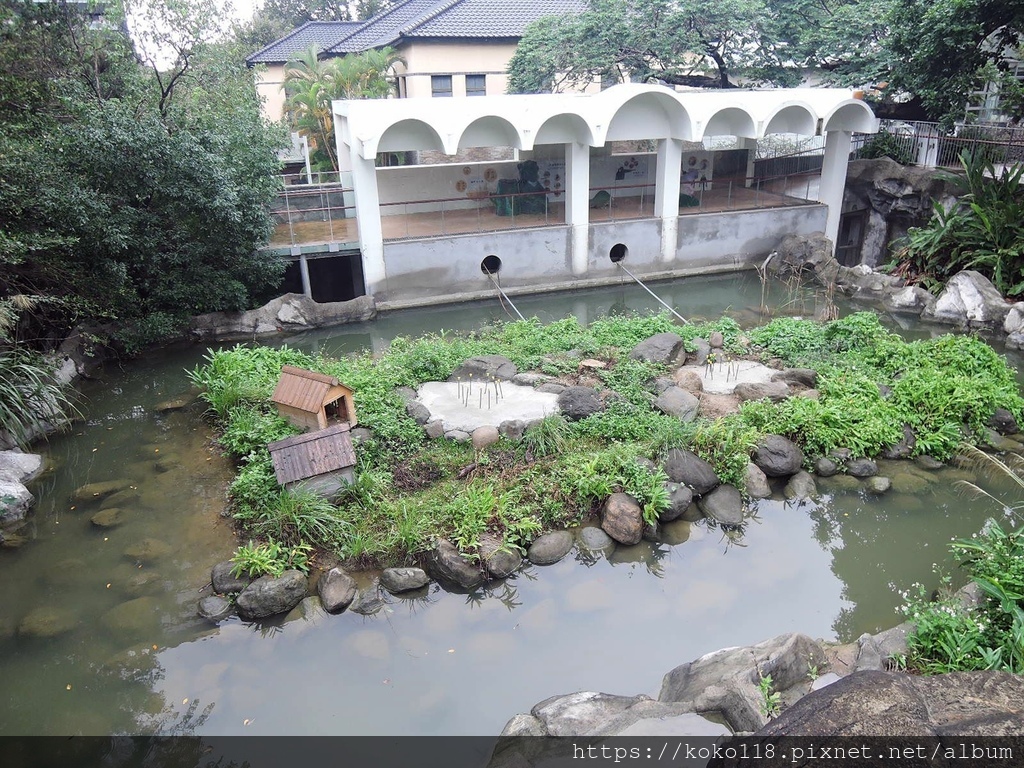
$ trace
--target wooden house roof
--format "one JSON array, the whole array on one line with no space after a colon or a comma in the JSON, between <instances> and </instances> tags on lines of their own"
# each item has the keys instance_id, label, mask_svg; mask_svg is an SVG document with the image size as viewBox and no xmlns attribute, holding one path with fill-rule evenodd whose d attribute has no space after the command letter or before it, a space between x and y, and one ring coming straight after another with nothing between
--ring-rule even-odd
<instances>
[{"instance_id":1,"label":"wooden house roof","mask_svg":"<svg viewBox=\"0 0 1024 768\"><path fill-rule=\"evenodd\" d=\"M342 423L324 429L290 437L268 445L278 482L282 485L296 481L325 474L354 466L356 462L355 452L350 439L348 423Z\"/></svg>"},{"instance_id":2,"label":"wooden house roof","mask_svg":"<svg viewBox=\"0 0 1024 768\"><path fill-rule=\"evenodd\" d=\"M306 412L317 413L324 405L330 391L334 387L341 387L351 394L351 389L347 387L336 378L324 374L286 365L281 368L281 375L271 399L276 404L290 406Z\"/></svg>"}]
</instances>

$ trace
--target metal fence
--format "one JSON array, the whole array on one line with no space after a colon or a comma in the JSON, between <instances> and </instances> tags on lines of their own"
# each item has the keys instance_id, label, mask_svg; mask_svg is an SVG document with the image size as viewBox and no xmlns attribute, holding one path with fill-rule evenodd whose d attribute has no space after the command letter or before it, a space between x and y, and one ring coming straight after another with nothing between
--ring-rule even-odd
<instances>
[{"instance_id":1,"label":"metal fence","mask_svg":"<svg viewBox=\"0 0 1024 768\"><path fill-rule=\"evenodd\" d=\"M899 162L929 168L961 168L961 155L965 153L978 155L998 168L1014 165L1024 160L1024 128L981 124L962 124L947 130L937 123L883 120L878 134L855 134L851 155L852 159L888 155Z\"/></svg>"}]
</instances>

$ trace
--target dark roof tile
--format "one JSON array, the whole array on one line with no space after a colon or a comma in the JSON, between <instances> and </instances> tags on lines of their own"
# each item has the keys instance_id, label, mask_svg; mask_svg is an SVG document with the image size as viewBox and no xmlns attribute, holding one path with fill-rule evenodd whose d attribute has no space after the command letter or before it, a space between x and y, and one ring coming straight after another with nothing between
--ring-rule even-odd
<instances>
[{"instance_id":1,"label":"dark roof tile","mask_svg":"<svg viewBox=\"0 0 1024 768\"><path fill-rule=\"evenodd\" d=\"M364 22L308 22L290 33L248 57L246 61L250 65L261 63L284 63L293 58L295 54L300 53L313 45L317 46L318 51L322 52L330 48L363 26Z\"/></svg>"}]
</instances>

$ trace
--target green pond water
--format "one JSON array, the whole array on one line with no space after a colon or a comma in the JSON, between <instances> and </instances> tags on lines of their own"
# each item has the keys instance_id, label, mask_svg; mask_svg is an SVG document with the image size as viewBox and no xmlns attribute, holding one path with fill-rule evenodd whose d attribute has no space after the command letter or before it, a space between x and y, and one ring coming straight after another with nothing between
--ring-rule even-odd
<instances>
[{"instance_id":1,"label":"green pond water","mask_svg":"<svg viewBox=\"0 0 1024 768\"><path fill-rule=\"evenodd\" d=\"M54 467L32 487L38 500L22 546L0 550L0 735L149 733L381 735L497 735L508 718L548 696L580 690L657 695L662 676L675 666L721 647L754 643L790 630L843 642L899 623L897 591L917 582L937 586L933 562L954 569L945 545L954 537L968 536L999 510L956 494L951 483L963 473L944 469L915 494L891 493L879 498L819 482L820 499L794 503L777 498L759 501L740 541L732 541L703 523L666 525L662 543L617 548L611 555L587 558L575 552L553 567L527 567L512 578L470 595L446 593L435 585L416 599L393 599L374 617L345 614L249 624L234 619L213 628L194 616L214 562L229 558L237 542L223 513L230 464L218 451L198 406L161 412L159 405L190 392L184 370L199 363L205 348L186 347L157 351L143 360L110 369L84 386L86 419L36 447ZM332 355L383 346L395 335L443 329L468 330L507 314L495 303L394 313L371 323L294 336L288 343ZM685 317L715 317L728 310L745 323L757 322L762 288L756 280L731 276L659 284L654 288ZM550 320L574 313L584 321L622 310L657 308L639 287L624 285L600 290L515 300L522 313ZM74 498L80 485L120 480L117 496ZM102 508L120 508L121 525L103 530L89 521ZM773 300L797 312L813 312L813 300L784 293Z\"/></svg>"}]
</instances>

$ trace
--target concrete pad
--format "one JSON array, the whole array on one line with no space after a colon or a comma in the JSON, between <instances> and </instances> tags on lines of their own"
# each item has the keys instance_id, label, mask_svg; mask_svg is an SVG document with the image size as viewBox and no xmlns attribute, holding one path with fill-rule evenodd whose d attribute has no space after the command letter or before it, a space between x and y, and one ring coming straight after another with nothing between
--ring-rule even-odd
<instances>
[{"instance_id":1,"label":"concrete pad","mask_svg":"<svg viewBox=\"0 0 1024 768\"><path fill-rule=\"evenodd\" d=\"M497 395L494 383L485 385L481 388L479 381L474 383L471 392L466 382L428 382L419 387L417 399L430 411L431 419L440 419L443 423L445 432L456 430L471 433L480 426L498 426L505 421L520 420L527 422L541 419L559 411L556 394L541 392L529 386L521 386L506 381L500 382Z\"/></svg>"},{"instance_id":2,"label":"concrete pad","mask_svg":"<svg viewBox=\"0 0 1024 768\"><path fill-rule=\"evenodd\" d=\"M773 375L779 373L778 369L773 369L753 361L742 360L729 362L717 362L712 366L685 366L682 370L691 370L701 378L704 392L719 394L731 394L738 383L762 383L770 381Z\"/></svg>"}]
</instances>

